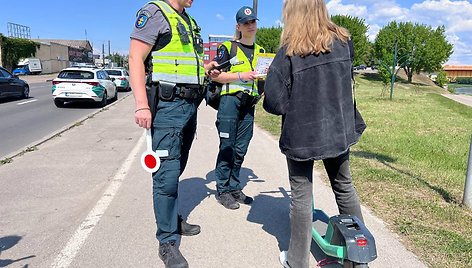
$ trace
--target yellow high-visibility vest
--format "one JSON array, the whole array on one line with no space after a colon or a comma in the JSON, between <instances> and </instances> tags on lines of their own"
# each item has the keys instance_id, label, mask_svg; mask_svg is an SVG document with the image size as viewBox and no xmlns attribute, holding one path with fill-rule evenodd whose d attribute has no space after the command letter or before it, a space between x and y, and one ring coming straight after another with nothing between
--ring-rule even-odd
<instances>
[{"instance_id":1,"label":"yellow high-visibility vest","mask_svg":"<svg viewBox=\"0 0 472 268\"><path fill-rule=\"evenodd\" d=\"M251 63L242 50L238 46L236 54L237 61L244 61L244 63L242 64L232 66L228 72L231 73L246 72L254 70L255 65L257 61L258 55L266 52L263 48L256 44L254 46L254 54L252 62L253 66L251 66ZM246 92L253 96L259 96L256 80L244 82L239 80L226 84L221 91L221 95L234 94L241 91ZM228 52L230 52L231 46L231 41L227 41L222 43L226 48Z\"/></svg>"},{"instance_id":2,"label":"yellow high-visibility vest","mask_svg":"<svg viewBox=\"0 0 472 268\"><path fill-rule=\"evenodd\" d=\"M152 82L163 81L173 83L202 85L205 74L203 59L203 50L200 54L194 47L194 41L195 32L198 28L198 26L193 18L189 16L191 24L190 27L185 21L170 5L163 1L152 1L152 3L158 6L167 19L169 23L172 35L170 42L164 47L156 51L152 52ZM187 39L187 43L182 41Z\"/></svg>"}]
</instances>

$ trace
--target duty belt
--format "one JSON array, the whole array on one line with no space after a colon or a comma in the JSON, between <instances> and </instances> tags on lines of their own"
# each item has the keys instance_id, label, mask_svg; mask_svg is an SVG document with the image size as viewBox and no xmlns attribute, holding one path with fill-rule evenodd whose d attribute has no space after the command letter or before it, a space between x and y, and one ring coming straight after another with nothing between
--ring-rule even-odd
<instances>
[{"instance_id":1,"label":"duty belt","mask_svg":"<svg viewBox=\"0 0 472 268\"><path fill-rule=\"evenodd\" d=\"M176 85L174 89L175 95L176 96L187 99L196 99L202 97L204 94L204 88L201 86L195 85L190 86L184 85Z\"/></svg>"}]
</instances>

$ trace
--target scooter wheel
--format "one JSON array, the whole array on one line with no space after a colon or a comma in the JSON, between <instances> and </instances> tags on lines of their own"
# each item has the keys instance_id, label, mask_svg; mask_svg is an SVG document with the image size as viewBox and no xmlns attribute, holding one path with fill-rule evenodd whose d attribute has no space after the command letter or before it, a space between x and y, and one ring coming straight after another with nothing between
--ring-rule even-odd
<instances>
[{"instance_id":1,"label":"scooter wheel","mask_svg":"<svg viewBox=\"0 0 472 268\"><path fill-rule=\"evenodd\" d=\"M368 268L368 264L364 263L357 263L349 261L345 260L347 261L344 261L344 263L343 268Z\"/></svg>"}]
</instances>

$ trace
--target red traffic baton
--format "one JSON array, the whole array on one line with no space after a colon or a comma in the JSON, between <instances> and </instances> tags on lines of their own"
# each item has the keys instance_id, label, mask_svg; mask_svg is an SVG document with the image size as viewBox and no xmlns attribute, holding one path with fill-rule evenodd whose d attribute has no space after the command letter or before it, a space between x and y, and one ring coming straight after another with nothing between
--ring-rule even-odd
<instances>
[{"instance_id":1,"label":"red traffic baton","mask_svg":"<svg viewBox=\"0 0 472 268\"><path fill-rule=\"evenodd\" d=\"M151 130L147 128L145 132L146 136L147 148L145 152L142 154L141 158L141 162L142 166L147 172L152 173L156 172L159 169L160 165L160 159L156 153L152 150L152 141Z\"/></svg>"}]
</instances>

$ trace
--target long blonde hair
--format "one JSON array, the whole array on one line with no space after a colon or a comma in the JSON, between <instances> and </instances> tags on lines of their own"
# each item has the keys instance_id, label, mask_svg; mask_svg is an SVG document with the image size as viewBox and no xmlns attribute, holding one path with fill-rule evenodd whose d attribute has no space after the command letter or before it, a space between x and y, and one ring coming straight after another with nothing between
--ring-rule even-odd
<instances>
[{"instance_id":1,"label":"long blonde hair","mask_svg":"<svg viewBox=\"0 0 472 268\"><path fill-rule=\"evenodd\" d=\"M297 55L303 56L329 52L332 44L335 38L345 42L349 40L350 36L349 32L344 28L337 25L331 20L324 0L284 0L282 15L284 26L281 36L281 47L286 46L286 55L290 56Z\"/></svg>"}]
</instances>

